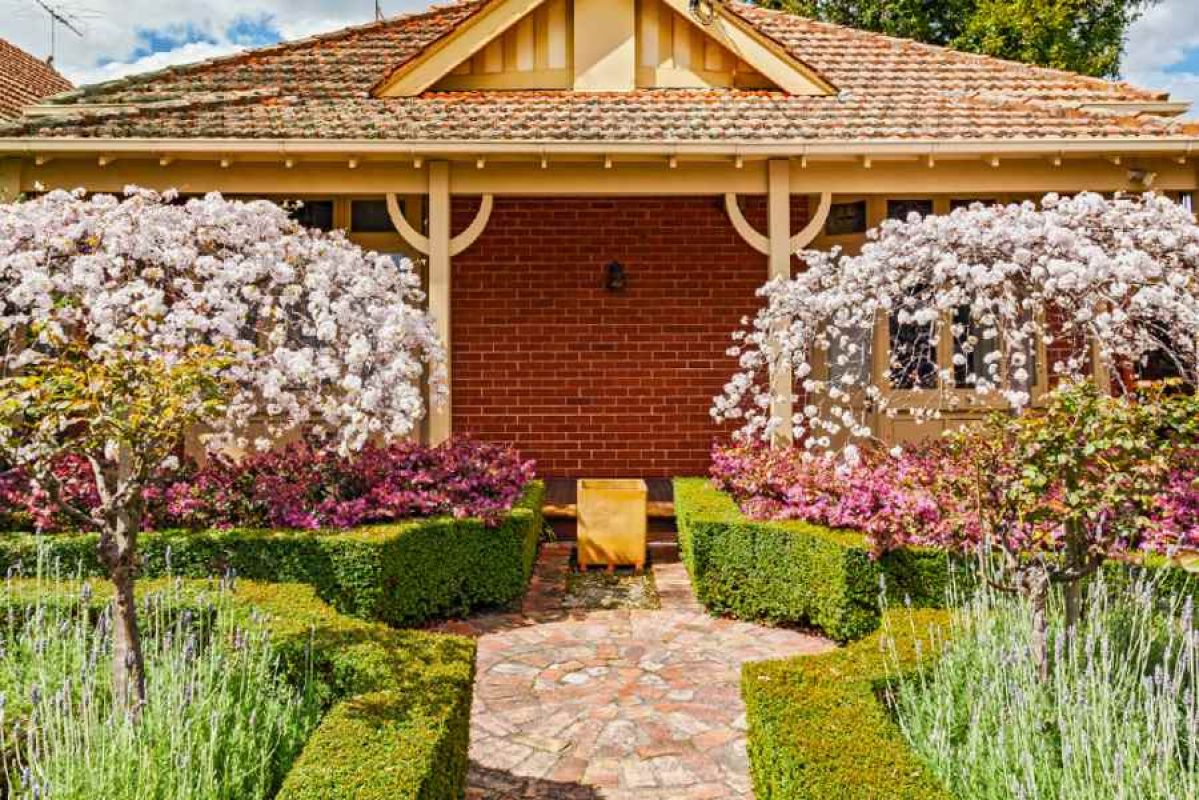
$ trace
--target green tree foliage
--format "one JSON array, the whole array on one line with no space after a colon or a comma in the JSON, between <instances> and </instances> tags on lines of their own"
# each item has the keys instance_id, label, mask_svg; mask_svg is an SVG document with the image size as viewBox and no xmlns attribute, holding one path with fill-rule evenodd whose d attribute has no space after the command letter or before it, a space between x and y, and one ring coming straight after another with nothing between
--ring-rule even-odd
<instances>
[{"instance_id":1,"label":"green tree foliage","mask_svg":"<svg viewBox=\"0 0 1199 800\"><path fill-rule=\"evenodd\" d=\"M760 0L764 7L780 9L826 21L977 53L1097 76L1113 77L1118 74L1125 36L1130 25L1159 0Z\"/></svg>"}]
</instances>

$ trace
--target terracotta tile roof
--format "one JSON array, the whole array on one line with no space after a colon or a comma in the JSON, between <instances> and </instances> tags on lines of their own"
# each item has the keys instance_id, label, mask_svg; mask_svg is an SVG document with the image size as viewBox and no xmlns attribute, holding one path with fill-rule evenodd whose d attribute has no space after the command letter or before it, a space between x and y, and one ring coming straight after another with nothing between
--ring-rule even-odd
<instances>
[{"instance_id":1,"label":"terracotta tile roof","mask_svg":"<svg viewBox=\"0 0 1199 800\"><path fill-rule=\"evenodd\" d=\"M822 23L739 3L733 6L742 17L816 71L840 91L833 97L796 97L779 92L734 90L641 90L630 93L597 94L554 91L494 92L429 92L417 98L373 98L370 91L378 82L482 7L487 0L467 0L457 4L234 56L84 88L54 100L66 115L30 118L0 131L0 135L174 138L287 138L428 141L805 141L816 140L1154 137L1199 132L1196 126L1159 118L1084 110L1086 103L1159 102L1168 96L1118 83L967 54Z\"/></svg>"},{"instance_id":2,"label":"terracotta tile roof","mask_svg":"<svg viewBox=\"0 0 1199 800\"><path fill-rule=\"evenodd\" d=\"M0 37L0 119L18 117L26 106L50 95L71 89L73 85L46 63L36 58Z\"/></svg>"}]
</instances>

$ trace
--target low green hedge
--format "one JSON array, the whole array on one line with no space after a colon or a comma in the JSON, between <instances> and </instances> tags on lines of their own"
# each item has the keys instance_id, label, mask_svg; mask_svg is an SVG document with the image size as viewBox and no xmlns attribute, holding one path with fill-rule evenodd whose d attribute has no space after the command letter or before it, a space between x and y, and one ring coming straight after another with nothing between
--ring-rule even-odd
<instances>
[{"instance_id":1,"label":"low green hedge","mask_svg":"<svg viewBox=\"0 0 1199 800\"><path fill-rule=\"evenodd\" d=\"M943 552L917 549L892 553L877 561L871 558L863 535L802 522L766 522L747 519L730 496L718 490L707 479L676 479L673 487L681 557L688 569L698 598L711 610L749 619L812 625L838 641L851 641L878 627L880 586L885 584L890 598L922 607L944 606L950 571L949 559Z\"/></svg>"},{"instance_id":2,"label":"low green hedge","mask_svg":"<svg viewBox=\"0 0 1199 800\"><path fill-rule=\"evenodd\" d=\"M244 579L309 584L341 613L400 626L414 625L433 618L465 613L477 608L504 604L521 597L531 574L542 529L543 484L535 481L498 527L488 528L480 520L441 518L365 527L347 531L277 531L251 530L173 531L146 533L139 536L140 576L153 578L167 574L199 578L231 572ZM86 575L105 575L97 556L97 535L55 535L0 534L0 570L23 564L29 569L36 560L40 545L68 571L79 570Z\"/></svg>"},{"instance_id":3,"label":"low green hedge","mask_svg":"<svg viewBox=\"0 0 1199 800\"><path fill-rule=\"evenodd\" d=\"M932 628L947 629L949 611L919 609L894 611L887 628L894 639L894 656L884 644L881 632L829 654L744 665L741 685L749 728L748 745L755 796L761 800L949 800L951 796L910 749L879 696L888 678L914 668L917 662L917 641L924 641L923 654L931 653Z\"/></svg>"},{"instance_id":4,"label":"low green hedge","mask_svg":"<svg viewBox=\"0 0 1199 800\"><path fill-rule=\"evenodd\" d=\"M237 582L233 597L247 615L253 608L267 615L273 643L291 680L311 673L319 696L329 708L285 779L277 800L459 800L464 796L468 757L469 718L474 677L475 643L469 638L396 629L340 615L318 598L312 586ZM9 596L47 592L47 584L29 580L9 582L5 589ZM97 609L107 601L112 587L106 582L98 582L89 602ZM63 592L64 602L81 603L79 591ZM153 581L139 585L139 595L162 587ZM184 586L187 593L203 594L205 583Z\"/></svg>"}]
</instances>

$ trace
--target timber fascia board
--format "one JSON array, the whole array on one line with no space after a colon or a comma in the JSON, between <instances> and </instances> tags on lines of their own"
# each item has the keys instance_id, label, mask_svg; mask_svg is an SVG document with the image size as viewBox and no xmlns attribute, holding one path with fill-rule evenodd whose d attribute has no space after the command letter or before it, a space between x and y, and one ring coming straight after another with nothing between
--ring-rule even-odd
<instances>
[{"instance_id":1,"label":"timber fascia board","mask_svg":"<svg viewBox=\"0 0 1199 800\"><path fill-rule=\"evenodd\" d=\"M11 156L33 156L39 154L86 155L103 153L155 156L166 153L197 156L248 155L273 156L347 156L403 158L471 157L481 155L538 156L681 156L855 158L861 157L896 158L932 155L938 157L1139 154L1150 156L1190 155L1199 151L1199 135L1116 137L1085 139L1005 138L962 141L899 139L767 141L763 142L734 140L685 142L630 141L592 142L486 140L470 141L391 141L344 139L206 139L62 137L48 138L23 137L0 138L0 154Z\"/></svg>"},{"instance_id":2,"label":"timber fascia board","mask_svg":"<svg viewBox=\"0 0 1199 800\"><path fill-rule=\"evenodd\" d=\"M374 97L412 97L420 94L457 67L542 4L545 0L493 0L458 25L451 31L395 70L371 91Z\"/></svg>"},{"instance_id":3,"label":"timber fascia board","mask_svg":"<svg viewBox=\"0 0 1199 800\"><path fill-rule=\"evenodd\" d=\"M826 96L836 94L837 89L810 67L790 54L783 46L766 36L742 17L721 4L714 4L714 15L708 24L699 23L691 12L689 0L663 0L664 3L783 90L793 95L808 96Z\"/></svg>"}]
</instances>

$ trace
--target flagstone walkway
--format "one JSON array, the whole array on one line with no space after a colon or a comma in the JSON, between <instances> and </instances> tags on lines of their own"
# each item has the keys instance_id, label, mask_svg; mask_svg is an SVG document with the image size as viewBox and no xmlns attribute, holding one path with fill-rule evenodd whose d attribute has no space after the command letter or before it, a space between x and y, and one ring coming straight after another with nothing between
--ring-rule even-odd
<instances>
[{"instance_id":1,"label":"flagstone walkway","mask_svg":"<svg viewBox=\"0 0 1199 800\"><path fill-rule=\"evenodd\" d=\"M711 617L695 602L682 564L654 565L661 610L566 610L561 607L571 545L557 542L543 548L534 579L519 613L493 614L444 625L447 630L479 636L478 674L472 716L469 800L716 800L752 797L746 752L744 708L739 693L740 669L744 662L828 651L834 645L813 635Z\"/></svg>"}]
</instances>

